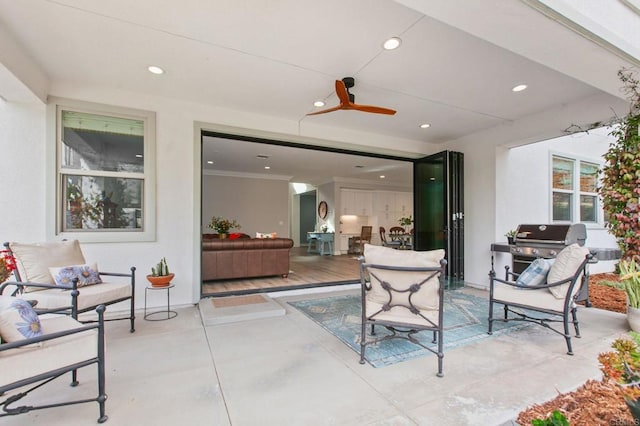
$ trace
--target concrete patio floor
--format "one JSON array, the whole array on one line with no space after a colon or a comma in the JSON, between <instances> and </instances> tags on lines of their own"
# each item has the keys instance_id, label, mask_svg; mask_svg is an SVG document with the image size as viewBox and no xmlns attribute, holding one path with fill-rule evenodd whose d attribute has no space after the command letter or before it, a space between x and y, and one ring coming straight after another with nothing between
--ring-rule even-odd
<instances>
[{"instance_id":1,"label":"concrete patio floor","mask_svg":"<svg viewBox=\"0 0 640 426\"><path fill-rule=\"evenodd\" d=\"M274 298L286 311L286 315L226 324L204 326L197 306L174 308L180 315L168 321L147 322L139 312L134 335L129 333L127 323L119 321L107 324L107 425L402 425L509 425L519 412L531 404L543 402L562 392L574 390L588 379L601 377L597 360L598 353L609 350L611 342L628 330L625 315L592 308L579 310L582 339L573 339L575 356L568 356L563 338L537 325L502 336L492 336L472 344L444 352L444 378L436 377L436 358L429 356L379 368L359 364L356 352L285 302L327 296L326 292ZM95 402L72 406L43 410L0 420L3 426L26 425L95 425L99 410ZM38 402L85 392L95 396L95 367L88 367L78 373L81 383L78 388L70 388L66 377L44 387L37 392ZM468 288L463 290L487 297L486 292ZM358 290L340 290L331 294L352 293Z\"/></svg>"}]
</instances>

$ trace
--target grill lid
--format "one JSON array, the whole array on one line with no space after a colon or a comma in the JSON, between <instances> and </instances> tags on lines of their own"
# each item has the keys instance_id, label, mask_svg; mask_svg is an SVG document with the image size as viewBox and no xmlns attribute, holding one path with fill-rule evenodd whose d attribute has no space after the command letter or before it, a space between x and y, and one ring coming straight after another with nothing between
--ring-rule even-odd
<instances>
[{"instance_id":1,"label":"grill lid","mask_svg":"<svg viewBox=\"0 0 640 426\"><path fill-rule=\"evenodd\" d=\"M575 243L584 245L586 238L586 228L584 224L520 224L516 231L515 242L517 245L540 244L546 244L569 245Z\"/></svg>"}]
</instances>

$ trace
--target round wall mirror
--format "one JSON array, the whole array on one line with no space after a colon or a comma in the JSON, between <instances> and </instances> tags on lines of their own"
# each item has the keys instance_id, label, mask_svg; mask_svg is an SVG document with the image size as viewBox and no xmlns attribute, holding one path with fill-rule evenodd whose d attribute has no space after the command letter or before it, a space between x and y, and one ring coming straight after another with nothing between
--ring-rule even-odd
<instances>
[{"instance_id":1,"label":"round wall mirror","mask_svg":"<svg viewBox=\"0 0 640 426\"><path fill-rule=\"evenodd\" d=\"M325 219L327 215L328 211L328 207L326 201L321 201L318 206L318 214L321 219Z\"/></svg>"}]
</instances>

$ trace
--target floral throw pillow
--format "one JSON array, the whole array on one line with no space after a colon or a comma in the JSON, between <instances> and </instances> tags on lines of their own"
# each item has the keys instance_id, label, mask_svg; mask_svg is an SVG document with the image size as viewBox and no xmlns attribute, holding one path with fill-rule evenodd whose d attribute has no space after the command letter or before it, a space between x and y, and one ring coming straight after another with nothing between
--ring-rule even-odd
<instances>
[{"instance_id":1,"label":"floral throw pillow","mask_svg":"<svg viewBox=\"0 0 640 426\"><path fill-rule=\"evenodd\" d=\"M40 336L43 334L38 316L28 301L8 296L0 296L0 335L3 341L12 342Z\"/></svg>"},{"instance_id":2,"label":"floral throw pillow","mask_svg":"<svg viewBox=\"0 0 640 426\"><path fill-rule=\"evenodd\" d=\"M102 283L96 263L91 264L93 265L77 265L62 267L53 267L49 268L51 274L56 284L62 286L71 286L74 278L78 277L78 287Z\"/></svg>"}]
</instances>

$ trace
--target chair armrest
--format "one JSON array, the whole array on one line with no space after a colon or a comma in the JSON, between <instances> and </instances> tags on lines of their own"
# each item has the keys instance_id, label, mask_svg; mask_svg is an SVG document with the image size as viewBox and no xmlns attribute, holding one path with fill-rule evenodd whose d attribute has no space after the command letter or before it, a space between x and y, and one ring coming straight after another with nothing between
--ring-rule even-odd
<instances>
[{"instance_id":1,"label":"chair armrest","mask_svg":"<svg viewBox=\"0 0 640 426\"><path fill-rule=\"evenodd\" d=\"M98 322L87 325L83 325L76 328L42 335L37 337L29 338L20 341L4 343L0 344L0 352L3 351L27 346L35 343L39 343L82 332L93 329L104 328L104 317L105 305L99 305L96 309L98 316Z\"/></svg>"},{"instance_id":2,"label":"chair armrest","mask_svg":"<svg viewBox=\"0 0 640 426\"><path fill-rule=\"evenodd\" d=\"M0 295L2 294L6 287L10 286L23 287L30 287L46 289L62 289L73 290L74 286L69 286L50 284L30 282L18 282L15 281L11 282L7 282L1 285L0 286Z\"/></svg>"}]
</instances>

